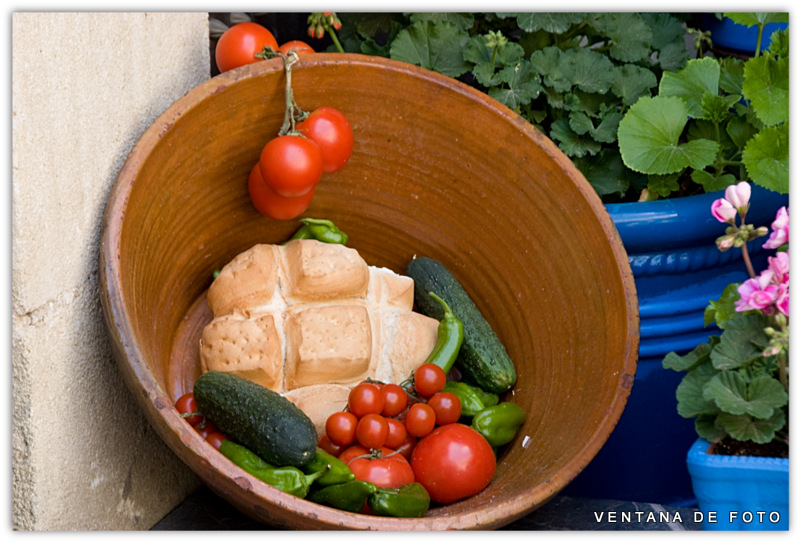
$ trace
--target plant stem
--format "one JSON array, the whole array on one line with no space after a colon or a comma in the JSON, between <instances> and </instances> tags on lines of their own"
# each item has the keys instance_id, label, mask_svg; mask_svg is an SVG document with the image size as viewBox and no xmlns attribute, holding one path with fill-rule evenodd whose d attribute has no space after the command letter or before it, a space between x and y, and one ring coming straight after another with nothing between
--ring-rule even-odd
<instances>
[{"instance_id":1,"label":"plant stem","mask_svg":"<svg viewBox=\"0 0 800 542\"><path fill-rule=\"evenodd\" d=\"M284 120L278 135L286 135L295 132L296 120L305 118L306 114L297 105L294 99L291 81L292 73L292 66L299 58L295 51L291 51L288 55L281 55L284 61L286 79L285 98L285 111Z\"/></svg>"},{"instance_id":2,"label":"plant stem","mask_svg":"<svg viewBox=\"0 0 800 542\"><path fill-rule=\"evenodd\" d=\"M326 24L327 28L327 29L336 48L340 53L344 53L345 52L340 42L339 41L335 31L331 25Z\"/></svg>"},{"instance_id":3,"label":"plant stem","mask_svg":"<svg viewBox=\"0 0 800 542\"><path fill-rule=\"evenodd\" d=\"M741 248L742 248L742 252L743 260L747 268L749 274L751 278L755 278L756 276L749 254L747 247L747 243L744 243Z\"/></svg>"}]
</instances>

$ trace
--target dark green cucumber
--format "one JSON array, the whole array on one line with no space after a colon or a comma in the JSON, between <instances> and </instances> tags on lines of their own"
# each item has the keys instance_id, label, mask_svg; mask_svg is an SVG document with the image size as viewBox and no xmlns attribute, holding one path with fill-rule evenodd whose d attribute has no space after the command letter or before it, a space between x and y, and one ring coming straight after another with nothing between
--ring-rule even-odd
<instances>
[{"instance_id":1,"label":"dark green cucumber","mask_svg":"<svg viewBox=\"0 0 800 542\"><path fill-rule=\"evenodd\" d=\"M407 266L407 273L414 281L414 295L417 306L423 314L438 319L443 316L442 306L428 295L431 291L441 297L450 307L453 313L462 321L464 328L463 342L455 364L466 380L471 382L490 392L500 394L510 389L516 382L517 377L515 367L504 346L460 283L441 262L427 257L418 257L411 260Z\"/></svg>"},{"instance_id":2,"label":"dark green cucumber","mask_svg":"<svg viewBox=\"0 0 800 542\"><path fill-rule=\"evenodd\" d=\"M223 434L252 451L268 463L278 467L290 466L303 467L313 460L317 447L317 436L315 426L308 416L288 399L269 389L239 376L219 371L209 371L200 376L194 384L194 396L200 412L214 422Z\"/></svg>"}]
</instances>

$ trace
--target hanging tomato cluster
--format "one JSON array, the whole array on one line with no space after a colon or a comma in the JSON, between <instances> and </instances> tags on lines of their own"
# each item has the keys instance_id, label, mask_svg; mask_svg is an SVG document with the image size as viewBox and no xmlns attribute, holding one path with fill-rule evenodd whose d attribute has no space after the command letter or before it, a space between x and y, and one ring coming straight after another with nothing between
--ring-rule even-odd
<instances>
[{"instance_id":1,"label":"hanging tomato cluster","mask_svg":"<svg viewBox=\"0 0 800 542\"><path fill-rule=\"evenodd\" d=\"M314 190L324 173L334 173L343 168L351 156L353 147L353 133L347 118L337 109L330 107L320 107L308 113L300 109L294 99L291 83L291 70L301 54L313 52L312 48L303 42L294 40L279 46L273 35L258 23L247 22L231 26L219 39L215 53L218 67L223 71L261 60L279 57L283 59L286 77L284 122L276 137L267 142L260 154L258 162L251 169L248 179L248 190L253 204L260 213L276 220L289 220L297 217L308 208L314 195Z\"/></svg>"}]
</instances>

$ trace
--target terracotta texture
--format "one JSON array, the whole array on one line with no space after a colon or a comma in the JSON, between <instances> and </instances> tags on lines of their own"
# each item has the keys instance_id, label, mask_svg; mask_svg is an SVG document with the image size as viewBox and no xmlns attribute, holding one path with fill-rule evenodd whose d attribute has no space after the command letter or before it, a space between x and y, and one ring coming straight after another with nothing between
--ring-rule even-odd
<instances>
[{"instance_id":1,"label":"terracotta texture","mask_svg":"<svg viewBox=\"0 0 800 542\"><path fill-rule=\"evenodd\" d=\"M382 518L345 513L287 495L243 473L201 439L172 407L176 395L191 385L197 368L196 336L210 315L203 299L214 271L253 244L283 242L298 226L297 221L276 222L259 215L249 200L246 179L264 144L277 133L283 119L284 72L281 60L264 61L222 74L195 88L161 115L135 146L119 175L107 206L101 253L104 310L121 371L156 430L179 457L215 491L251 517L277 526L300 529L348 529L421 530L498 528L531 511L555 495L584 468L604 443L622 412L633 380L639 335L635 289L625 253L610 218L587 182L552 142L504 106L452 79L402 63L358 55L319 54L302 56L292 76L295 99L305 111L324 105L342 110L356 134L353 156L343 171L324 175L306 216L329 218L350 235L350 243L369 263L402 272L414 254L437 258L453 271L496 330L516 364L519 382L507 398L523 406L528 417L517 437L502 453L494 480L483 493L458 503L434 508L422 519Z\"/></svg>"}]
</instances>

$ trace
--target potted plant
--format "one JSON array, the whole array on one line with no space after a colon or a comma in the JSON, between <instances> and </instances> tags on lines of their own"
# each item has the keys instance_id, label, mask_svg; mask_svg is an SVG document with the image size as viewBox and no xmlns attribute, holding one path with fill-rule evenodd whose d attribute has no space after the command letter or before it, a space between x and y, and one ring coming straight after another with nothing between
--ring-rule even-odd
<instances>
[{"instance_id":1,"label":"potted plant","mask_svg":"<svg viewBox=\"0 0 800 542\"><path fill-rule=\"evenodd\" d=\"M767 234L767 228L757 228L746 222L751 193L749 184L743 182L727 189L724 197L712 203L711 213L719 221L728 224L725 234L716 239L721 252L740 247L748 267L749 278L745 282L729 284L718 300L711 303L706 310L706 323L714 323L723 330L721 336L713 336L683 356L671 351L663 361L664 368L685 373L676 393L678 414L693 420L699 438L688 453L687 463L706 529L788 529L789 463L788 391L789 329L789 215L785 206L778 211L765 247L778 250L758 275L748 258L747 243Z\"/></svg>"}]
</instances>

